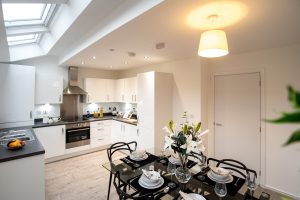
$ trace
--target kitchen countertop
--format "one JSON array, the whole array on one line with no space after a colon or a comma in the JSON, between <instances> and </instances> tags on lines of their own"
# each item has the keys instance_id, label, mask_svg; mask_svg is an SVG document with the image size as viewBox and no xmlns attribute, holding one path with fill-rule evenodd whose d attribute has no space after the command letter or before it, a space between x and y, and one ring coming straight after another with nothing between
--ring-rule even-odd
<instances>
[{"instance_id":1,"label":"kitchen countertop","mask_svg":"<svg viewBox=\"0 0 300 200\"><path fill-rule=\"evenodd\" d=\"M137 125L137 121L130 119L121 118L113 116L105 116L102 118L94 118L92 117L87 119L75 121L76 122L67 122L61 121L53 123L49 123L35 122L35 124L31 127L34 128L39 128L53 126L64 125L76 123L85 122L101 121L106 120L114 120L126 123L133 125Z\"/></svg>"},{"instance_id":2,"label":"kitchen countertop","mask_svg":"<svg viewBox=\"0 0 300 200\"><path fill-rule=\"evenodd\" d=\"M30 141L26 141L26 145L22 148L18 150L9 150L5 147L7 146L0 145L0 163L17 159L24 158L41 154L44 154L45 152L44 148L43 147L37 138L31 126L28 126L24 127L17 127L13 128L1 129L1 131L15 130L28 129L30 130L35 140Z\"/></svg>"}]
</instances>

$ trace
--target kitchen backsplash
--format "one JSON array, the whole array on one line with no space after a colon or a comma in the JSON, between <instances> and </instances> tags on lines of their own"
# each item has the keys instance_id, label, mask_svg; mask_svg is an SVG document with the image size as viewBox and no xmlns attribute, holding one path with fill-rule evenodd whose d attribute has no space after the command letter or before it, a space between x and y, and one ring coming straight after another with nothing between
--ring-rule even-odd
<instances>
[{"instance_id":1,"label":"kitchen backsplash","mask_svg":"<svg viewBox=\"0 0 300 200\"><path fill-rule=\"evenodd\" d=\"M123 103L93 103L89 104L83 104L83 114L87 114L87 111L91 111L89 112L92 113L102 107L103 107L105 113L113 111L111 110L115 107L117 111L125 112L128 111L134 111L134 114L136 114L136 110L137 104ZM43 105L35 105L34 119L35 118L42 118L48 116L52 117L56 117L60 116L60 104L47 104Z\"/></svg>"}]
</instances>

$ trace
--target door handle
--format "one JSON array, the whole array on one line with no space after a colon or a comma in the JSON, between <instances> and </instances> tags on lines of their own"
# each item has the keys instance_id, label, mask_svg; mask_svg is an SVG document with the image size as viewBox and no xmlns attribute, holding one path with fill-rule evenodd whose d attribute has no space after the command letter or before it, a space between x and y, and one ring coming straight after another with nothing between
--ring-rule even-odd
<instances>
[{"instance_id":1,"label":"door handle","mask_svg":"<svg viewBox=\"0 0 300 200\"><path fill-rule=\"evenodd\" d=\"M32 111L30 111L30 118L31 120L33 116L32 115Z\"/></svg>"},{"instance_id":2,"label":"door handle","mask_svg":"<svg viewBox=\"0 0 300 200\"><path fill-rule=\"evenodd\" d=\"M61 95L59 95L59 102L61 102Z\"/></svg>"}]
</instances>

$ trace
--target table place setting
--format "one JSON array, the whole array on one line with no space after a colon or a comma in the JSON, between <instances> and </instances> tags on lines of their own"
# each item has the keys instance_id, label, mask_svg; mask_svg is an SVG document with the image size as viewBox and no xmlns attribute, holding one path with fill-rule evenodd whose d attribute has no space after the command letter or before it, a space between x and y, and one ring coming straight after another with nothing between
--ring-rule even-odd
<instances>
[{"instance_id":1,"label":"table place setting","mask_svg":"<svg viewBox=\"0 0 300 200\"><path fill-rule=\"evenodd\" d=\"M137 169L141 167L157 160L158 158L158 157L152 154L147 152L144 150L138 150L134 151L128 156L124 158L120 159L122 161L128 165L133 169Z\"/></svg>"},{"instance_id":2,"label":"table place setting","mask_svg":"<svg viewBox=\"0 0 300 200\"><path fill-rule=\"evenodd\" d=\"M181 196L183 200L205 200L205 199L202 195L195 193L187 193L180 191L179 192L179 193Z\"/></svg>"},{"instance_id":3,"label":"table place setting","mask_svg":"<svg viewBox=\"0 0 300 200\"><path fill-rule=\"evenodd\" d=\"M231 171L228 170L220 167L208 166L210 167L210 171L208 171L207 176L212 180L218 183L231 183L233 180L233 176L231 175Z\"/></svg>"},{"instance_id":4,"label":"table place setting","mask_svg":"<svg viewBox=\"0 0 300 200\"><path fill-rule=\"evenodd\" d=\"M142 169L142 175L136 177L129 181L130 185L138 191L139 191L141 195L147 194L164 195L178 187L177 183L176 185L175 183L174 187L169 187L168 184L171 181L165 177L161 176L159 172L151 170L146 170Z\"/></svg>"}]
</instances>

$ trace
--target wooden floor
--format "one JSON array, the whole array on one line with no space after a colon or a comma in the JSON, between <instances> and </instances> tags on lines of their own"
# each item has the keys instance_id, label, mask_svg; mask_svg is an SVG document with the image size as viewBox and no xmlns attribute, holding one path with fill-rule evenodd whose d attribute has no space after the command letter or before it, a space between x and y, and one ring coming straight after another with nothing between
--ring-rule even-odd
<instances>
[{"instance_id":1,"label":"wooden floor","mask_svg":"<svg viewBox=\"0 0 300 200\"><path fill-rule=\"evenodd\" d=\"M107 196L109 172L101 166L108 161L106 151L99 151L97 152L88 154L63 160L47 164L46 165L46 200L106 200ZM266 191L271 195L271 199L277 200L281 199L279 194L275 193L271 191ZM113 186L112 185L111 194L111 200L116 200L118 199L117 195ZM259 188L255 192L255 196L259 196L262 190L263 189ZM164 199L172 199L166 196L165 195ZM119 153L118 157L123 157L123 155Z\"/></svg>"}]
</instances>

